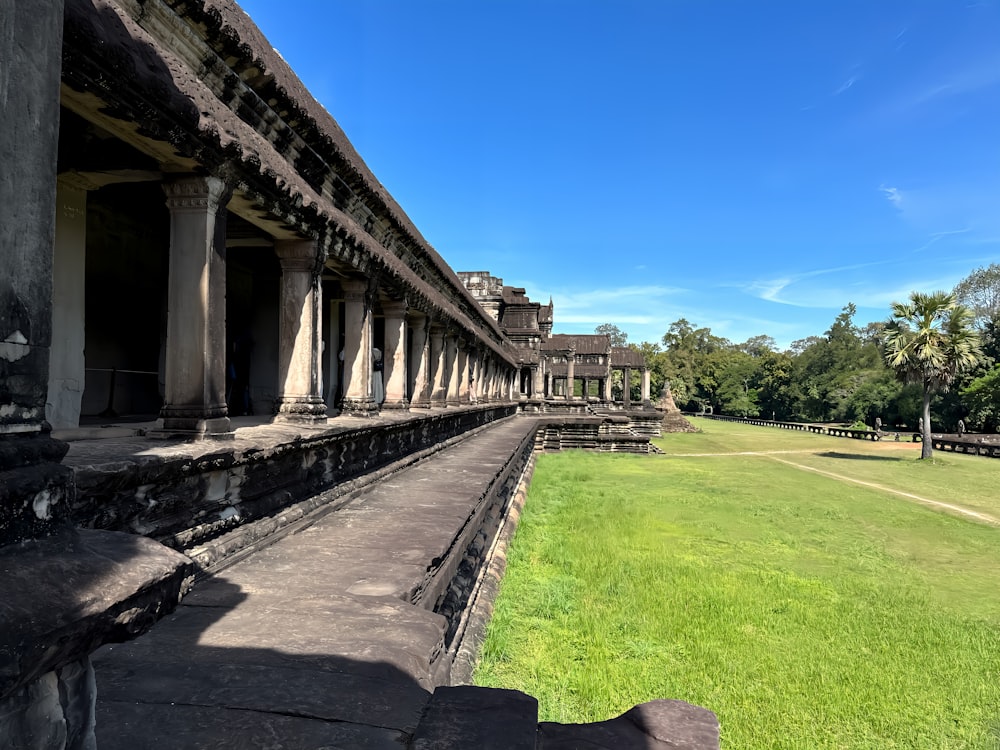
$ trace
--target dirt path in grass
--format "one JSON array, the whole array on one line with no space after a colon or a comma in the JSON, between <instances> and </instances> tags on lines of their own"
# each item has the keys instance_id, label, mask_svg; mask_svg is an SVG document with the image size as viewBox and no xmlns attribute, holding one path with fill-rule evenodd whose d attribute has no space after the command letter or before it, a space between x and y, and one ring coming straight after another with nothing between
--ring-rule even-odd
<instances>
[{"instance_id":1,"label":"dirt path in grass","mask_svg":"<svg viewBox=\"0 0 1000 750\"><path fill-rule=\"evenodd\" d=\"M988 524L1000 526L1000 519L993 516L975 511L952 504L927 498L899 490L880 484L866 481L797 463L786 459L779 458L772 454L762 454L779 462L803 470L819 474L840 481L859 485L893 494L919 503L967 517Z\"/></svg>"},{"instance_id":2,"label":"dirt path in grass","mask_svg":"<svg viewBox=\"0 0 1000 750\"><path fill-rule=\"evenodd\" d=\"M706 453L677 453L667 454L673 457L714 457L737 456L759 456L766 457L795 468L819 474L840 481L859 485L889 493L925 505L991 525L1000 526L1000 519L994 516L976 511L953 504L920 496L877 483L865 481L844 475L808 466L778 457L779 455L796 454L815 454L814 450L779 450L771 451L720 452Z\"/></svg>"}]
</instances>

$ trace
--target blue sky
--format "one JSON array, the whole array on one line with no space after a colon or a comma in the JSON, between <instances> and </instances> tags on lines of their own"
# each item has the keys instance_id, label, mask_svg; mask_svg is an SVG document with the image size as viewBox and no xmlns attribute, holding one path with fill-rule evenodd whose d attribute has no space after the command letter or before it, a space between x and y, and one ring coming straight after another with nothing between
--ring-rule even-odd
<instances>
[{"instance_id":1,"label":"blue sky","mask_svg":"<svg viewBox=\"0 0 1000 750\"><path fill-rule=\"evenodd\" d=\"M1000 261L1000 0L866 1L546 0L361 0L241 0L241 5L348 135L364 160L454 270L488 270L542 303L553 297L557 333L587 333L603 322L618 324L633 341L656 341L681 316L735 342L765 333L785 347L793 340L823 333L848 301L858 306L857 324L887 318L890 302L918 291L948 290L977 267Z\"/></svg>"}]
</instances>

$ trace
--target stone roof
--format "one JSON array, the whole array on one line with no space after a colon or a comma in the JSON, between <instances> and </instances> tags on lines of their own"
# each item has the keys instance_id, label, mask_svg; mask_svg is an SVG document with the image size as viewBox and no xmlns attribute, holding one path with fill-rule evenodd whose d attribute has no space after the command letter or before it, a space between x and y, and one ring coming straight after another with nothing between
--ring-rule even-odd
<instances>
[{"instance_id":1,"label":"stone roof","mask_svg":"<svg viewBox=\"0 0 1000 750\"><path fill-rule=\"evenodd\" d=\"M611 361L613 367L619 367L642 368L646 366L642 353L629 347L613 347L611 353Z\"/></svg>"},{"instance_id":2,"label":"stone roof","mask_svg":"<svg viewBox=\"0 0 1000 750\"><path fill-rule=\"evenodd\" d=\"M119 133L127 130L161 161L165 171L231 171L240 187L278 224L304 235L316 233L333 248L351 245L340 257L364 273L377 269L388 282L397 281L428 313L441 315L478 334L501 357L512 362L510 348L496 322L479 304L366 165L333 117L317 102L244 11L232 0L190 0L175 8L190 35L183 43L168 22L154 16L171 12L162 10L133 19L127 6L114 0L66 0L63 80L69 90L66 106L99 111L108 118L100 123ZM366 216L379 224L377 239ZM213 53L198 48L198 36ZM319 228L332 225L335 231L328 235Z\"/></svg>"},{"instance_id":3,"label":"stone roof","mask_svg":"<svg viewBox=\"0 0 1000 750\"><path fill-rule=\"evenodd\" d=\"M575 349L577 354L609 354L611 349L609 336L605 334L588 334L580 335L554 334L541 344L543 351L565 351L571 348Z\"/></svg>"}]
</instances>

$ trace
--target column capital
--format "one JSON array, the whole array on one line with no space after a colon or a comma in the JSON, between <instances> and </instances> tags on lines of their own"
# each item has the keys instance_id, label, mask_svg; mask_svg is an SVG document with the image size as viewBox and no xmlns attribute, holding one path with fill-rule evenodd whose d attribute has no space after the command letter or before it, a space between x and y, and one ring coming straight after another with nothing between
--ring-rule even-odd
<instances>
[{"instance_id":1,"label":"column capital","mask_svg":"<svg viewBox=\"0 0 1000 750\"><path fill-rule=\"evenodd\" d=\"M341 287L344 293L345 300L351 300L356 301L364 298L368 288L367 282L363 280L351 279L340 281Z\"/></svg>"},{"instance_id":2,"label":"column capital","mask_svg":"<svg viewBox=\"0 0 1000 750\"><path fill-rule=\"evenodd\" d=\"M166 206L171 212L188 211L216 211L221 204L228 203L229 185L219 177L190 175L185 177L171 179L162 183L162 188L166 196Z\"/></svg>"},{"instance_id":3,"label":"column capital","mask_svg":"<svg viewBox=\"0 0 1000 750\"><path fill-rule=\"evenodd\" d=\"M423 312L415 310L407 310L407 319L410 326L414 331L422 331L428 327L428 316Z\"/></svg>"},{"instance_id":4,"label":"column capital","mask_svg":"<svg viewBox=\"0 0 1000 750\"><path fill-rule=\"evenodd\" d=\"M406 300L390 300L382 304L382 309L385 316L393 318L400 318L406 315L409 307Z\"/></svg>"},{"instance_id":5,"label":"column capital","mask_svg":"<svg viewBox=\"0 0 1000 750\"><path fill-rule=\"evenodd\" d=\"M313 239L293 239L289 240L274 240L274 253L282 260L302 259L303 260L315 261L318 254L319 244L317 240Z\"/></svg>"}]
</instances>

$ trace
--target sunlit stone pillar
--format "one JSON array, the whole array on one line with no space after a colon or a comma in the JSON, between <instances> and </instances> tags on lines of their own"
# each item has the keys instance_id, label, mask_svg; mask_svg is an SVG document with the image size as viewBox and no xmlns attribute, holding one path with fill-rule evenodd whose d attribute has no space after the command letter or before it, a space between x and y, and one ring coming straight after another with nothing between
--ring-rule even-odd
<instances>
[{"instance_id":1,"label":"sunlit stone pillar","mask_svg":"<svg viewBox=\"0 0 1000 750\"><path fill-rule=\"evenodd\" d=\"M430 328L431 350L431 358L433 363L431 399L431 407L444 407L446 404L447 384L448 386L447 358L444 327L438 324L432 324Z\"/></svg>"},{"instance_id":2,"label":"sunlit stone pillar","mask_svg":"<svg viewBox=\"0 0 1000 750\"><path fill-rule=\"evenodd\" d=\"M546 398L551 398L553 395L553 382L552 375L551 371L546 371L544 375L545 380L544 393Z\"/></svg>"},{"instance_id":3,"label":"sunlit stone pillar","mask_svg":"<svg viewBox=\"0 0 1000 750\"><path fill-rule=\"evenodd\" d=\"M410 359L414 372L412 380L410 406L420 408L426 408L430 406L430 387L429 370L431 365L430 344L430 338L428 334L428 317L422 313L413 311L409 314L410 330Z\"/></svg>"},{"instance_id":4,"label":"sunlit stone pillar","mask_svg":"<svg viewBox=\"0 0 1000 750\"><path fill-rule=\"evenodd\" d=\"M469 402L474 404L479 403L480 399L479 389L480 381L481 350L477 347L470 348L468 370L469 368Z\"/></svg>"},{"instance_id":5,"label":"sunlit stone pillar","mask_svg":"<svg viewBox=\"0 0 1000 750\"><path fill-rule=\"evenodd\" d=\"M225 393L225 344L226 254L225 244L226 206L231 192L225 182L217 177L191 176L164 183L170 217L170 235L165 387L165 401L156 430L150 433L151 437L182 436L192 438L231 436Z\"/></svg>"},{"instance_id":6,"label":"sunlit stone pillar","mask_svg":"<svg viewBox=\"0 0 1000 750\"><path fill-rule=\"evenodd\" d=\"M408 304L404 301L393 301L382 304L385 322L385 337L384 370L386 396L383 408L408 410L409 404L406 393L406 383L407 363L405 333L406 329L405 318Z\"/></svg>"},{"instance_id":7,"label":"sunlit stone pillar","mask_svg":"<svg viewBox=\"0 0 1000 750\"><path fill-rule=\"evenodd\" d=\"M643 368L642 373L641 395L643 404L647 404L650 403L650 373L648 368Z\"/></svg>"},{"instance_id":8,"label":"sunlit stone pillar","mask_svg":"<svg viewBox=\"0 0 1000 750\"><path fill-rule=\"evenodd\" d=\"M447 392L445 402L447 406L457 406L459 403L459 353L461 341L456 333L450 333L446 338L447 360L446 366L447 370Z\"/></svg>"},{"instance_id":9,"label":"sunlit stone pillar","mask_svg":"<svg viewBox=\"0 0 1000 750\"><path fill-rule=\"evenodd\" d=\"M470 404L469 371L469 364L470 358L468 344L464 339L458 339L457 342L457 402L462 405Z\"/></svg>"},{"instance_id":10,"label":"sunlit stone pillar","mask_svg":"<svg viewBox=\"0 0 1000 750\"><path fill-rule=\"evenodd\" d=\"M372 364L373 318L367 282L360 280L348 280L341 283L345 297L344 392L342 411L353 416L376 416L378 408L373 398L372 385Z\"/></svg>"},{"instance_id":11,"label":"sunlit stone pillar","mask_svg":"<svg viewBox=\"0 0 1000 750\"><path fill-rule=\"evenodd\" d=\"M624 368L623 387L623 402L625 407L629 408L631 404L631 368L629 367Z\"/></svg>"},{"instance_id":12,"label":"sunlit stone pillar","mask_svg":"<svg viewBox=\"0 0 1000 750\"><path fill-rule=\"evenodd\" d=\"M542 398L544 391L544 376L541 364L539 363L532 368L533 383L532 394L533 398Z\"/></svg>"},{"instance_id":13,"label":"sunlit stone pillar","mask_svg":"<svg viewBox=\"0 0 1000 750\"><path fill-rule=\"evenodd\" d=\"M575 349L570 349L567 353L567 375L565 400L573 400L575 388Z\"/></svg>"},{"instance_id":14,"label":"sunlit stone pillar","mask_svg":"<svg viewBox=\"0 0 1000 750\"><path fill-rule=\"evenodd\" d=\"M320 266L317 255L318 247L315 240L278 240L273 247L281 265L279 334L277 420L318 422L327 420L326 406L320 394L321 372L321 305Z\"/></svg>"}]
</instances>

